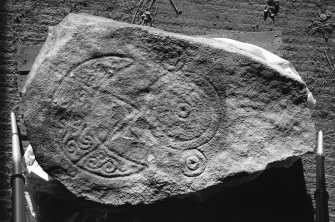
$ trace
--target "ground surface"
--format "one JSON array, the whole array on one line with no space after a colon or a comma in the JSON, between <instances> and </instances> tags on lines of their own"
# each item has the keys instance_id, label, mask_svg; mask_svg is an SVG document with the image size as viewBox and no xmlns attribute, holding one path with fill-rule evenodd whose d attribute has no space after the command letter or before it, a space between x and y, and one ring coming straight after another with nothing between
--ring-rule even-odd
<instances>
[{"instance_id":1,"label":"ground surface","mask_svg":"<svg viewBox=\"0 0 335 222\"><path fill-rule=\"evenodd\" d=\"M311 0L281 1L281 9L275 25L263 21L262 7L264 0L210 0L206 1L194 0L175 1L177 5L184 13L177 18L168 0L157 0L158 12L154 22L155 27L169 31L193 35L216 34L225 30L257 32L264 31L283 31L283 57L291 61L314 95L318 102L313 114L317 130L323 129L325 137L327 187L330 194L329 208L330 212L330 221L335 221L335 150L333 146L335 139L335 89L333 85L335 81L335 72L330 69L324 54L325 49L330 56L335 53L333 36L327 44L320 35L310 36L305 32L310 22L316 18L317 11L321 6L335 13L335 2L331 1ZM152 221L161 215L168 221L214 221L216 215L220 216L223 221L313 221L313 208L312 201L315 188L315 167L314 154L308 154L294 166L288 169L274 169L267 172L252 183L238 187L227 194L222 194L201 204L186 201L178 204L172 201L156 205L153 214L151 209L144 208L141 214L134 212L131 216L118 216L119 221ZM0 41L0 105L1 109L0 122L1 149L0 154L0 184L2 188L0 198L0 217L5 221L10 221L11 208L9 175L11 171L10 153L11 145L9 118L9 112L17 104L19 97L17 90L17 85L16 49L18 45L35 45L43 42L47 35L47 27L58 23L70 12L83 12L129 22L139 1L117 0L110 1L104 0L79 0L75 1L65 0L1 0L0 5Z\"/></svg>"}]
</instances>

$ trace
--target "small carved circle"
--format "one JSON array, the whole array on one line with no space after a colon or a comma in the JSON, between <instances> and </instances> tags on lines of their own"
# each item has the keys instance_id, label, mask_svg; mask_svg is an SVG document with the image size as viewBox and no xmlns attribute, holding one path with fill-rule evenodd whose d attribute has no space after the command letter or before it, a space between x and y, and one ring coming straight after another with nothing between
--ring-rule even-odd
<instances>
[{"instance_id":1,"label":"small carved circle","mask_svg":"<svg viewBox=\"0 0 335 222\"><path fill-rule=\"evenodd\" d=\"M86 165L87 165L88 168L95 169L99 168L99 160L95 157L90 157L87 161Z\"/></svg>"},{"instance_id":2,"label":"small carved circle","mask_svg":"<svg viewBox=\"0 0 335 222\"><path fill-rule=\"evenodd\" d=\"M189 106L187 103L180 103L177 105L177 109L176 113L179 117L183 118L187 118L190 114L191 110L190 104Z\"/></svg>"},{"instance_id":3,"label":"small carved circle","mask_svg":"<svg viewBox=\"0 0 335 222\"><path fill-rule=\"evenodd\" d=\"M186 165L188 169L193 171L199 168L199 161L200 161L198 157L196 156L189 156L191 157L187 157L186 160Z\"/></svg>"},{"instance_id":4,"label":"small carved circle","mask_svg":"<svg viewBox=\"0 0 335 222\"><path fill-rule=\"evenodd\" d=\"M109 161L105 163L103 167L103 171L108 174L115 172L117 168L115 163L111 161Z\"/></svg>"},{"instance_id":5,"label":"small carved circle","mask_svg":"<svg viewBox=\"0 0 335 222\"><path fill-rule=\"evenodd\" d=\"M91 148L94 144L94 140L93 137L92 137L88 135L84 135L84 137L83 135L80 141L80 148L83 150L87 150Z\"/></svg>"},{"instance_id":6,"label":"small carved circle","mask_svg":"<svg viewBox=\"0 0 335 222\"><path fill-rule=\"evenodd\" d=\"M74 140L70 140L66 145L66 149L69 153L73 153L80 148L78 146L77 144Z\"/></svg>"},{"instance_id":7,"label":"small carved circle","mask_svg":"<svg viewBox=\"0 0 335 222\"><path fill-rule=\"evenodd\" d=\"M206 159L205 157L200 151L196 150L188 150L184 152L183 153L181 159L181 169L185 176L194 177L199 175L205 170L206 166Z\"/></svg>"}]
</instances>

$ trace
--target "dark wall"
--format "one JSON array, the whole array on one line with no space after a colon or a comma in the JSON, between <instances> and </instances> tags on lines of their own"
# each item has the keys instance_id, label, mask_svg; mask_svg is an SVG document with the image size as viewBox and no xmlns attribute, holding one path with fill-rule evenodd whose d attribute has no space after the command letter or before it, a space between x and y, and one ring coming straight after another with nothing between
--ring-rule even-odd
<instances>
[{"instance_id":1,"label":"dark wall","mask_svg":"<svg viewBox=\"0 0 335 222\"><path fill-rule=\"evenodd\" d=\"M9 27L7 23L8 19L9 19L6 7L5 1L0 1L0 139L0 203L0 218L4 218L4 221L9 221L11 212L11 193L10 186L11 164L11 135L9 119L10 111L18 100L16 85L15 56L14 58L15 47L10 40L12 35L9 31Z\"/></svg>"},{"instance_id":2,"label":"dark wall","mask_svg":"<svg viewBox=\"0 0 335 222\"><path fill-rule=\"evenodd\" d=\"M283 31L283 46L284 58L292 62L313 93L318 102L316 108L312 111L316 126L316 130L324 130L325 140L327 186L330 196L329 206L331 221L335 221L335 176L334 172L335 150L332 146L335 141L335 103L335 72L330 69L324 54L325 49L329 55L335 54L334 44L335 40L331 39L326 43L321 35L308 36L306 30L311 21L316 19L318 8L326 8L335 13L335 1L307 0L282 0L280 12L275 25L263 20L263 0L175 0L178 7L183 10L183 14L177 18L168 0L157 0L158 12L154 22L155 27L174 32L179 32L192 35L218 33L224 30L249 31ZM0 112L0 184L2 188L0 198L0 218L6 218L2 221L10 221L11 207L10 197L11 145L9 118L10 110L15 107L19 99L16 78L17 73L16 58L16 49L18 45L33 45L43 43L47 35L47 27L57 25L69 12L82 12L124 21L130 21L139 0L6 0L0 0ZM167 209L171 209L172 217L171 221L179 221L173 215L185 212L185 216L192 214L188 219L196 218L199 222L203 216L217 214L221 215L222 221L313 221L313 213L312 196L315 190L315 163L313 154L307 154L290 169L273 169L264 173L261 177L251 183L236 188L230 192L224 192L202 204L184 201L188 208L179 205L168 201L154 207L156 212L162 211L166 213ZM132 213L140 218L144 218L136 210ZM151 212L146 207L143 212Z\"/></svg>"}]
</instances>

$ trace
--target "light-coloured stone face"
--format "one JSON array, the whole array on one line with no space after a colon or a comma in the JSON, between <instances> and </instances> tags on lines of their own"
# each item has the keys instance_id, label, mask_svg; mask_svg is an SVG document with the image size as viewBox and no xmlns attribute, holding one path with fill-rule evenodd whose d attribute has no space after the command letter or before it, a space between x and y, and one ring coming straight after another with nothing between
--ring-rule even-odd
<instances>
[{"instance_id":1,"label":"light-coloured stone face","mask_svg":"<svg viewBox=\"0 0 335 222\"><path fill-rule=\"evenodd\" d=\"M173 196L178 196L200 192L206 188L223 183L234 175L244 173L252 176L274 164L285 165L313 148L314 130L309 111L306 107L307 88L301 80L245 51L217 41L174 34L147 27L141 27L92 16L70 14L63 22L52 30L33 67L24 91L25 116L28 134L37 159L44 170L78 196L102 203L115 205L149 203Z\"/></svg>"},{"instance_id":2,"label":"light-coloured stone face","mask_svg":"<svg viewBox=\"0 0 335 222\"><path fill-rule=\"evenodd\" d=\"M65 135L59 145L68 159L82 170L105 178L122 177L138 173L146 168L149 153L154 149L163 147L176 154L175 158L182 158L182 172L187 176L195 176L203 172L206 164L204 155L200 152L182 152L191 149L195 149L205 144L213 138L219 126L220 118L220 99L212 84L203 78L192 73L185 72L168 73L162 68L138 70L142 65L129 58L122 58L114 55L86 61L74 68L64 76L56 90L53 99L53 105L77 113L81 113L81 117L73 121L71 116L66 116L62 119L64 123ZM138 88L136 95L130 95L132 89ZM152 72L158 73L157 78L152 78ZM167 159L158 159L156 161L163 162ZM136 78L140 71L141 79ZM129 91L123 91L129 86Z\"/></svg>"}]
</instances>

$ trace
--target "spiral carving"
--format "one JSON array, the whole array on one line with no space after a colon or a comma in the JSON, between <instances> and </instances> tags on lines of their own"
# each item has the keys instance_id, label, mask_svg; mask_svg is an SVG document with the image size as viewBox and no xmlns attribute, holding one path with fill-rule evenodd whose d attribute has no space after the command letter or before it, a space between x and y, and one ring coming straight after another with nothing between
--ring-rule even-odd
<instances>
[{"instance_id":1,"label":"spiral carving","mask_svg":"<svg viewBox=\"0 0 335 222\"><path fill-rule=\"evenodd\" d=\"M189 177L193 177L198 176L203 173L206 167L206 160L205 156L199 151L197 150L187 150L182 153L181 162L181 169L184 175L188 176Z\"/></svg>"}]
</instances>

